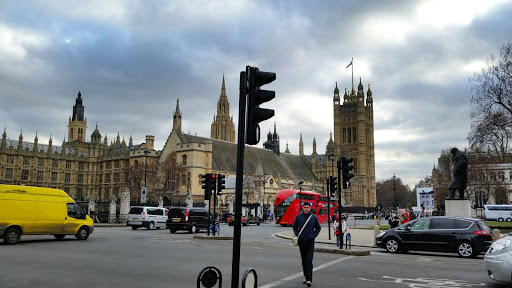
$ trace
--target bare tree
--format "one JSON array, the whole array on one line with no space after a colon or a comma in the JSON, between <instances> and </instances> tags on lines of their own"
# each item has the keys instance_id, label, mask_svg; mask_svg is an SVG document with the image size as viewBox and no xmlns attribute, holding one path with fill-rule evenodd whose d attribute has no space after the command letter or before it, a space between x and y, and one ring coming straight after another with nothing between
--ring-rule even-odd
<instances>
[{"instance_id":1,"label":"bare tree","mask_svg":"<svg viewBox=\"0 0 512 288\"><path fill-rule=\"evenodd\" d=\"M179 190L180 184L181 175L186 175L187 169L183 167L183 165L177 161L175 152L169 156L166 160L160 163L159 168L159 177L158 182L164 191L173 191L175 192Z\"/></svg>"},{"instance_id":2,"label":"bare tree","mask_svg":"<svg viewBox=\"0 0 512 288\"><path fill-rule=\"evenodd\" d=\"M390 207L391 209L395 209L395 191L392 189L396 186L396 202L397 206L404 207L412 201L416 200L414 193L408 185L404 185L401 178L397 177L395 180L392 177L376 183L376 191L377 203L385 207Z\"/></svg>"},{"instance_id":3,"label":"bare tree","mask_svg":"<svg viewBox=\"0 0 512 288\"><path fill-rule=\"evenodd\" d=\"M158 181L158 162L156 158L154 159L147 159L147 168L145 164L135 163L128 165L124 168L124 172L127 185L130 191L132 199L136 199L140 196L140 192L145 183L151 192L156 185Z\"/></svg>"},{"instance_id":4,"label":"bare tree","mask_svg":"<svg viewBox=\"0 0 512 288\"><path fill-rule=\"evenodd\" d=\"M491 149L504 162L506 153L510 152L509 142L512 138L512 43L508 43L501 48L500 53L500 58L496 59L491 53L491 58L487 60L487 67L482 69L480 74L475 73L474 77L469 80L475 84L472 88L473 95L472 99L473 109L471 113L472 122L471 129L468 139L472 146Z\"/></svg>"}]
</instances>

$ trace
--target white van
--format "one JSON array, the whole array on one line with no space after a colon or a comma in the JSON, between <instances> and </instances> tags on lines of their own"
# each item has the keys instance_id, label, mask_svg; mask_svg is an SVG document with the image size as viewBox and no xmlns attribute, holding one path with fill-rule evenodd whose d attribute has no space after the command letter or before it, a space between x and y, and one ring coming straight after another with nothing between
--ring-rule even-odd
<instances>
[{"instance_id":1,"label":"white van","mask_svg":"<svg viewBox=\"0 0 512 288\"><path fill-rule=\"evenodd\" d=\"M160 229L161 227L165 228L167 219L168 209L164 208L157 207L141 206L131 206L130 209L127 221L127 226L131 226L133 230L135 230L141 227L144 227L150 230L155 228Z\"/></svg>"}]
</instances>

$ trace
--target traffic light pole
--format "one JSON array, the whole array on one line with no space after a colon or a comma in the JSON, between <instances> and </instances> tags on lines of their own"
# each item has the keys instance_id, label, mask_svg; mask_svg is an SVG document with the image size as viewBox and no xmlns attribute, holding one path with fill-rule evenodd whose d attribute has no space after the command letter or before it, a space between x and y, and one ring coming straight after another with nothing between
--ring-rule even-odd
<instances>
[{"instance_id":1,"label":"traffic light pole","mask_svg":"<svg viewBox=\"0 0 512 288\"><path fill-rule=\"evenodd\" d=\"M238 288L239 281L240 261L241 228L241 219L242 201L243 195L242 191L243 185L243 174L245 143L246 109L247 95L247 77L249 70L249 66L247 66L246 71L240 73L239 100L238 138L237 149L237 163L236 178L235 201L235 214L232 263L232 275L231 288Z\"/></svg>"},{"instance_id":2,"label":"traffic light pole","mask_svg":"<svg viewBox=\"0 0 512 288\"><path fill-rule=\"evenodd\" d=\"M327 178L327 185L328 189L327 193L328 203L328 216L327 214L328 220L328 239L331 240L330 223L331 218L330 209L330 205L331 189L331 185L329 181L331 179Z\"/></svg>"},{"instance_id":3,"label":"traffic light pole","mask_svg":"<svg viewBox=\"0 0 512 288\"><path fill-rule=\"evenodd\" d=\"M216 220L216 203L217 195L216 190L217 190L216 188L213 194L213 207L213 225L208 227L212 227L212 232L214 237L216 234L215 230ZM216 184L217 180L216 176L214 182ZM214 185L216 186L218 185Z\"/></svg>"},{"instance_id":4,"label":"traffic light pole","mask_svg":"<svg viewBox=\"0 0 512 288\"><path fill-rule=\"evenodd\" d=\"M343 182L342 184L341 171L341 160L338 160L337 163L337 167L338 191L338 223L340 231L341 233L342 225L342 202L341 199ZM340 245L340 249L342 249L342 246L344 245Z\"/></svg>"}]
</instances>

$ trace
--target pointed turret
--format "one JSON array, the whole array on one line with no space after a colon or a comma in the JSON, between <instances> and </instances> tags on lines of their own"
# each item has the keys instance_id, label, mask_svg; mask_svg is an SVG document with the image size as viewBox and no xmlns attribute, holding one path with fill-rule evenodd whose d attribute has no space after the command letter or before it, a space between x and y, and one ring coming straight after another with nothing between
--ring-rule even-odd
<instances>
[{"instance_id":1,"label":"pointed turret","mask_svg":"<svg viewBox=\"0 0 512 288\"><path fill-rule=\"evenodd\" d=\"M2 138L1 147L0 147L2 150L7 148L6 145L6 138L7 136L6 131L6 127L4 127L4 131L2 135Z\"/></svg>"},{"instance_id":2,"label":"pointed turret","mask_svg":"<svg viewBox=\"0 0 512 288\"><path fill-rule=\"evenodd\" d=\"M22 130L20 133L18 145L18 151L22 151L23 147L23 142L22 144L23 139Z\"/></svg>"},{"instance_id":3,"label":"pointed turret","mask_svg":"<svg viewBox=\"0 0 512 288\"><path fill-rule=\"evenodd\" d=\"M264 175L264 174L261 161L258 157L258 159L257 166L255 171L255 175L261 176Z\"/></svg>"},{"instance_id":4,"label":"pointed turret","mask_svg":"<svg viewBox=\"0 0 512 288\"><path fill-rule=\"evenodd\" d=\"M36 154L38 151L38 138L37 133L36 131L36 135L34 139L34 145L33 150Z\"/></svg>"},{"instance_id":5,"label":"pointed turret","mask_svg":"<svg viewBox=\"0 0 512 288\"><path fill-rule=\"evenodd\" d=\"M95 129L91 135L91 143L95 143L100 144L101 142L101 135L98 129L98 125L96 123L96 127Z\"/></svg>"},{"instance_id":6,"label":"pointed turret","mask_svg":"<svg viewBox=\"0 0 512 288\"><path fill-rule=\"evenodd\" d=\"M182 127L181 126L182 115L179 108L179 99L177 99L176 110L173 115L173 130L175 130L179 132L181 132Z\"/></svg>"},{"instance_id":7,"label":"pointed turret","mask_svg":"<svg viewBox=\"0 0 512 288\"><path fill-rule=\"evenodd\" d=\"M300 133L299 148L299 156L303 156L304 154L304 146L302 137L302 133Z\"/></svg>"},{"instance_id":8,"label":"pointed turret","mask_svg":"<svg viewBox=\"0 0 512 288\"><path fill-rule=\"evenodd\" d=\"M373 104L372 92L370 88L370 84L368 84L367 96L366 103L367 106L372 106Z\"/></svg>"},{"instance_id":9,"label":"pointed turret","mask_svg":"<svg viewBox=\"0 0 512 288\"><path fill-rule=\"evenodd\" d=\"M121 141L120 143L120 136L119 131L116 138L116 140L115 144L118 145L120 145Z\"/></svg>"},{"instance_id":10,"label":"pointed turret","mask_svg":"<svg viewBox=\"0 0 512 288\"><path fill-rule=\"evenodd\" d=\"M334 95L333 100L335 103L340 101L339 90L337 86L337 81L336 84L334 91Z\"/></svg>"},{"instance_id":11,"label":"pointed turret","mask_svg":"<svg viewBox=\"0 0 512 288\"><path fill-rule=\"evenodd\" d=\"M286 153L290 154L289 148L288 147L288 143L286 143L286 149L284 153Z\"/></svg>"},{"instance_id":12,"label":"pointed turret","mask_svg":"<svg viewBox=\"0 0 512 288\"><path fill-rule=\"evenodd\" d=\"M132 135L130 135L129 142L129 146L133 146L133 142Z\"/></svg>"},{"instance_id":13,"label":"pointed turret","mask_svg":"<svg viewBox=\"0 0 512 288\"><path fill-rule=\"evenodd\" d=\"M52 135L50 135L49 143L48 152L49 153L53 152L52 151L52 143L53 145Z\"/></svg>"},{"instance_id":14,"label":"pointed turret","mask_svg":"<svg viewBox=\"0 0 512 288\"><path fill-rule=\"evenodd\" d=\"M334 141L333 140L332 136L332 132L330 132L330 138L328 143L326 147L326 156L330 154L332 151L335 155L336 153L336 145Z\"/></svg>"}]
</instances>

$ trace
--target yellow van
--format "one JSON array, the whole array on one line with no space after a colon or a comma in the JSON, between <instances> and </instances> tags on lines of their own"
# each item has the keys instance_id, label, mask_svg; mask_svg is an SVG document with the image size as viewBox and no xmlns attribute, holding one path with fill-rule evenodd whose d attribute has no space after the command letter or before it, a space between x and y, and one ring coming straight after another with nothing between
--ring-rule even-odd
<instances>
[{"instance_id":1,"label":"yellow van","mask_svg":"<svg viewBox=\"0 0 512 288\"><path fill-rule=\"evenodd\" d=\"M62 190L48 188L12 185L0 185L0 235L3 239L5 244L14 244L18 243L22 234L27 235L37 235L48 234L52 235L59 240L63 239L66 235L75 235L78 240L86 240L93 232L94 228L92 219L84 213L71 197Z\"/></svg>"}]
</instances>

